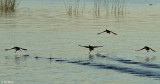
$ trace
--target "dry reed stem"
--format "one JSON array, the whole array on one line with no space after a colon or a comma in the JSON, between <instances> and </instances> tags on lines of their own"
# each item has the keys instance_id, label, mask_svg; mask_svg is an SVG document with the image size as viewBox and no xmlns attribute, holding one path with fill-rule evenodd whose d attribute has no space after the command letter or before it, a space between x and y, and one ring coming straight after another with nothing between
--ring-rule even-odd
<instances>
[{"instance_id":1,"label":"dry reed stem","mask_svg":"<svg viewBox=\"0 0 160 84\"><path fill-rule=\"evenodd\" d=\"M1 12L8 12L15 11L18 4L18 1L16 0L0 0L0 6Z\"/></svg>"}]
</instances>

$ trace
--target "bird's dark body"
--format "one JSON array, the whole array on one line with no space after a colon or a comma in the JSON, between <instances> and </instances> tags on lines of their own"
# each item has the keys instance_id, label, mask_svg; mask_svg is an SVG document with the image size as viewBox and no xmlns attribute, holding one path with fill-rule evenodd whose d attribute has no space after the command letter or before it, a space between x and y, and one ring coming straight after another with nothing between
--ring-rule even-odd
<instances>
[{"instance_id":1,"label":"bird's dark body","mask_svg":"<svg viewBox=\"0 0 160 84\"><path fill-rule=\"evenodd\" d=\"M149 50L150 50L150 48L146 46L145 45L144 49Z\"/></svg>"},{"instance_id":2,"label":"bird's dark body","mask_svg":"<svg viewBox=\"0 0 160 84\"><path fill-rule=\"evenodd\" d=\"M17 51L21 49L20 47L15 47L10 49L15 49Z\"/></svg>"},{"instance_id":3,"label":"bird's dark body","mask_svg":"<svg viewBox=\"0 0 160 84\"><path fill-rule=\"evenodd\" d=\"M93 49L94 50L95 49L91 46L89 46L90 53Z\"/></svg>"}]
</instances>

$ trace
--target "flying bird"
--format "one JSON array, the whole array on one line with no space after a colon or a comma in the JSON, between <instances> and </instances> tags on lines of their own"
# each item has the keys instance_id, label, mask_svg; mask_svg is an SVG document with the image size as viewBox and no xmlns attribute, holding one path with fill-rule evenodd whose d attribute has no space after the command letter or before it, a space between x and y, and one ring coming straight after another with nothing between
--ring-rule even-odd
<instances>
[{"instance_id":1,"label":"flying bird","mask_svg":"<svg viewBox=\"0 0 160 84\"><path fill-rule=\"evenodd\" d=\"M10 49L5 49L5 51L11 50L14 49L16 54L17 51L26 50L28 50L20 47L14 47Z\"/></svg>"},{"instance_id":2,"label":"flying bird","mask_svg":"<svg viewBox=\"0 0 160 84\"><path fill-rule=\"evenodd\" d=\"M89 48L89 53L93 50L95 49L93 48L104 47L102 46L92 46L88 45L90 46L86 46L78 45L81 47Z\"/></svg>"},{"instance_id":3,"label":"flying bird","mask_svg":"<svg viewBox=\"0 0 160 84\"><path fill-rule=\"evenodd\" d=\"M148 53L150 49L151 50L154 52L157 52L151 48L147 46L145 46L145 47L139 50L136 51L140 51L145 49Z\"/></svg>"},{"instance_id":4,"label":"flying bird","mask_svg":"<svg viewBox=\"0 0 160 84\"><path fill-rule=\"evenodd\" d=\"M107 29L106 30L97 34L98 35L105 32L109 34L111 33L115 35L117 35L117 33L115 33Z\"/></svg>"}]
</instances>

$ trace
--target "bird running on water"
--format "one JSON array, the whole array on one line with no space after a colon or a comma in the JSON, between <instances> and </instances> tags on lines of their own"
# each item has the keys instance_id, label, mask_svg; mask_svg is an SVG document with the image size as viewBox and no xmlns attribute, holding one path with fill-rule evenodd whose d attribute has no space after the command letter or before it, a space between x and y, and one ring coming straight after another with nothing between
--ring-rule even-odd
<instances>
[{"instance_id":1,"label":"bird running on water","mask_svg":"<svg viewBox=\"0 0 160 84\"><path fill-rule=\"evenodd\" d=\"M106 30L97 34L98 35L105 32L109 34L112 33L115 35L117 35L117 33L115 33L107 29Z\"/></svg>"},{"instance_id":2,"label":"bird running on water","mask_svg":"<svg viewBox=\"0 0 160 84\"><path fill-rule=\"evenodd\" d=\"M78 45L81 47L89 48L89 55L91 51L95 49L93 48L104 47L102 46L92 46L88 45L90 46L86 46Z\"/></svg>"},{"instance_id":3,"label":"bird running on water","mask_svg":"<svg viewBox=\"0 0 160 84\"><path fill-rule=\"evenodd\" d=\"M24 50L28 50L20 47L14 47L10 49L5 49L5 51L6 51L10 50L15 49L15 53L18 51Z\"/></svg>"},{"instance_id":4,"label":"bird running on water","mask_svg":"<svg viewBox=\"0 0 160 84\"><path fill-rule=\"evenodd\" d=\"M147 46L145 46L145 47L139 50L135 50L138 51L140 51L145 49L148 53L150 49L151 50L154 52L157 52L151 48Z\"/></svg>"}]
</instances>

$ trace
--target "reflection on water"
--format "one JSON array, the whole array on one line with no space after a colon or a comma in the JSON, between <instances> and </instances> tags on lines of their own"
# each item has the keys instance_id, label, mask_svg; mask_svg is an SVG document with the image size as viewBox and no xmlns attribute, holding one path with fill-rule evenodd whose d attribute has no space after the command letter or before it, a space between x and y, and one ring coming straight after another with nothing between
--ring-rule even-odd
<instances>
[{"instance_id":1,"label":"reflection on water","mask_svg":"<svg viewBox=\"0 0 160 84\"><path fill-rule=\"evenodd\" d=\"M74 84L106 84L106 82L112 84L144 84L142 83L151 84L149 83L159 84L160 75L159 68L160 70L159 49L160 51L159 34L159 16L160 18L159 11L160 5L153 0L153 5L151 6L148 5L149 0L145 1L146 2L141 1L137 5L135 0L129 0L126 3L127 6L126 11L127 12L125 16L120 16L118 18L113 15L108 16L110 17L105 18L101 16L100 18L95 18L92 12L88 11L89 12L77 17L68 17L64 8L64 3L58 0L58 1L49 0L41 2L37 0L32 1L28 0L23 0L20 5L19 10L14 13L6 14L7 15L1 14L0 19L0 55L1 53L0 60L0 81L13 81L17 84L61 84L65 83ZM92 53L88 55L88 50L82 49L78 46L79 44L86 45L101 45L104 47L97 49L95 49ZM4 49L9 48L15 46L20 46L28 49L26 52L4 51ZM149 46L153 48L159 52L149 52L144 51L138 52L134 51L144 46ZM112 30L119 35L106 34L96 35L100 32L107 29Z\"/></svg>"},{"instance_id":2,"label":"reflection on water","mask_svg":"<svg viewBox=\"0 0 160 84\"><path fill-rule=\"evenodd\" d=\"M151 62L156 60L156 56L152 56L154 57L146 57L144 60L147 62Z\"/></svg>"}]
</instances>

